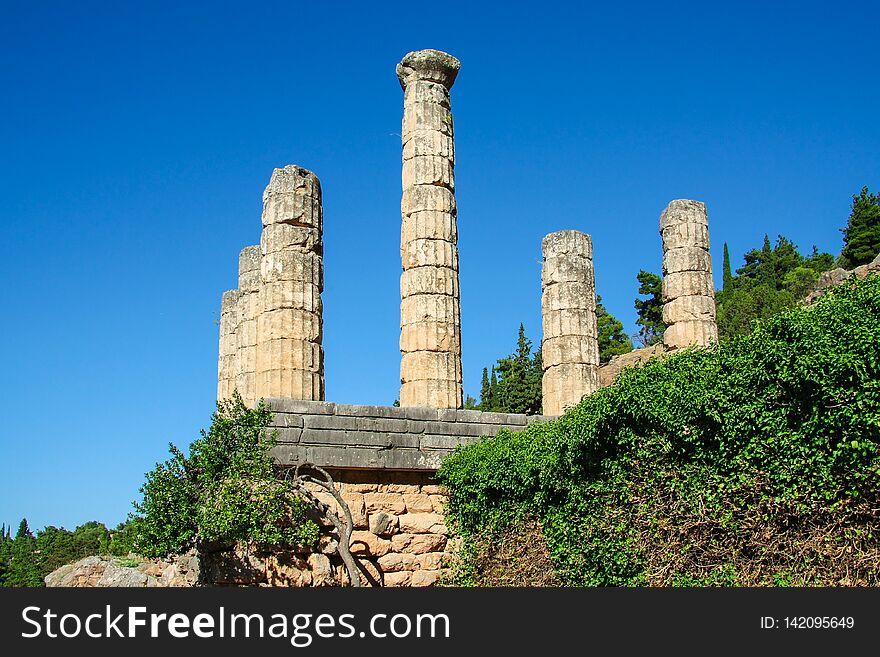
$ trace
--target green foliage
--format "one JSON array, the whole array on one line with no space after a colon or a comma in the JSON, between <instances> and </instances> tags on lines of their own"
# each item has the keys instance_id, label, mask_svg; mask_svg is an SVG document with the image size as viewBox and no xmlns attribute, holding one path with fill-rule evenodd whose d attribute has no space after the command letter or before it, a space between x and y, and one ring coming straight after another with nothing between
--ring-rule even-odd
<instances>
[{"instance_id":1,"label":"green foliage","mask_svg":"<svg viewBox=\"0 0 880 657\"><path fill-rule=\"evenodd\" d=\"M532 356L532 344L525 334L522 323L519 328L516 351L508 357L499 359L492 369L491 380L487 376L487 372L484 368L480 402L477 406L478 410L513 413L536 414L541 413L542 397L542 377L543 371L540 349Z\"/></svg>"},{"instance_id":2,"label":"green foliage","mask_svg":"<svg viewBox=\"0 0 880 657\"><path fill-rule=\"evenodd\" d=\"M558 576L569 585L641 585L826 584L852 580L877 585L880 538L876 531L880 506L880 277L873 276L835 288L810 308L792 308L757 324L752 334L726 341L710 349L688 350L623 371L614 386L597 391L558 420L531 426L520 433L507 432L455 450L444 462L437 476L450 492L448 521L468 540L534 515L541 521Z\"/></svg>"},{"instance_id":3,"label":"green foliage","mask_svg":"<svg viewBox=\"0 0 880 657\"><path fill-rule=\"evenodd\" d=\"M633 302L639 318L635 321L640 327L637 337L643 346L649 346L661 341L666 327L662 318L663 301L662 296L662 278L658 275L641 269L636 277L639 283L638 294L642 296L647 296L647 300L638 298Z\"/></svg>"},{"instance_id":4,"label":"green foliage","mask_svg":"<svg viewBox=\"0 0 880 657\"><path fill-rule=\"evenodd\" d=\"M597 296L596 316L598 333L599 361L603 364L608 362L614 356L632 351L632 342L628 335L624 332L622 323L609 313L601 302L601 297Z\"/></svg>"},{"instance_id":5,"label":"green foliage","mask_svg":"<svg viewBox=\"0 0 880 657\"><path fill-rule=\"evenodd\" d=\"M730 289L732 282L732 276L729 252L727 243L725 241L723 248L723 278L722 289Z\"/></svg>"},{"instance_id":6,"label":"green foliage","mask_svg":"<svg viewBox=\"0 0 880 657\"><path fill-rule=\"evenodd\" d=\"M262 403L255 409L248 409L237 394L232 400L219 402L209 430L191 444L187 456L171 444L171 457L148 474L141 490L144 500L135 503L136 514L132 516L135 552L148 557L160 557L183 552L202 543L227 544L243 542L262 548L314 544L318 537L318 526L305 518L305 505L288 483L277 478L268 450L274 443L274 436L265 436L272 412Z\"/></svg>"},{"instance_id":7,"label":"green foliage","mask_svg":"<svg viewBox=\"0 0 880 657\"><path fill-rule=\"evenodd\" d=\"M846 227L841 229L844 235L844 244L841 256L841 266L850 268L871 262L880 252L880 195L869 193L868 187L864 186L859 195L854 195L852 204L851 213Z\"/></svg>"},{"instance_id":8,"label":"green foliage","mask_svg":"<svg viewBox=\"0 0 880 657\"><path fill-rule=\"evenodd\" d=\"M737 276L725 277L724 289L716 294L716 312L720 338L726 338L748 334L757 320L767 319L793 306L813 289L821 273L835 266L831 254L821 253L814 247L811 254L804 258L794 244L780 234L775 247L771 247L769 237L765 235L762 248L749 250L744 256L744 265L737 270Z\"/></svg>"}]
</instances>

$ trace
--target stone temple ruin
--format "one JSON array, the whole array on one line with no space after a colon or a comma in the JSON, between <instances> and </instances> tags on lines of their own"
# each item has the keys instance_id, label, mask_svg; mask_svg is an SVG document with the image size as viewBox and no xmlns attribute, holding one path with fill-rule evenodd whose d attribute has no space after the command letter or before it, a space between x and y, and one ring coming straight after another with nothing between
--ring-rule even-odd
<instances>
[{"instance_id":1,"label":"stone temple ruin","mask_svg":"<svg viewBox=\"0 0 880 657\"><path fill-rule=\"evenodd\" d=\"M601 386L592 239L581 231L565 230L548 234L542 242L543 417L463 410L459 273L454 168L454 134L449 93L461 66L456 58L434 49L408 53L396 68L404 96L402 132L400 407L360 406L325 402L322 304L323 258L321 185L315 174L292 164L274 171L264 193L260 245L244 247L239 257L238 288L222 294L218 374L218 400L230 397L236 389L249 406L265 398L274 410L278 441L273 453L281 465L311 462L330 470L353 516L352 550L371 583L388 586L431 585L437 581L447 553L447 533L442 514L443 492L431 478L443 457L458 445L496 434L501 427L515 431L559 415ZM706 208L695 200L673 200L661 215L665 349L704 346L718 340ZM308 563L326 581L344 582L342 566L321 555ZM317 573L301 580L317 582Z\"/></svg>"}]
</instances>

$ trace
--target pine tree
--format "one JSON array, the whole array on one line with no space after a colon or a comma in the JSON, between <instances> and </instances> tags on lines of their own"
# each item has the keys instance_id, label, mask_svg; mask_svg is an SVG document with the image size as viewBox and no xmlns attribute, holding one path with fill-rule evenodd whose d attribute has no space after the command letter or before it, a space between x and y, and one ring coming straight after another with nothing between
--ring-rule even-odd
<instances>
[{"instance_id":1,"label":"pine tree","mask_svg":"<svg viewBox=\"0 0 880 657\"><path fill-rule=\"evenodd\" d=\"M599 356L600 365L606 363L614 356L632 351L633 346L630 337L623 331L623 324L608 312L601 301L601 296L597 296L596 316L597 320Z\"/></svg>"},{"instance_id":2,"label":"pine tree","mask_svg":"<svg viewBox=\"0 0 880 657\"><path fill-rule=\"evenodd\" d=\"M488 405L490 400L490 385L488 373L488 368L483 367L480 395L480 400L477 406L480 410L489 410ZM485 409L484 406L487 406Z\"/></svg>"},{"instance_id":3,"label":"pine tree","mask_svg":"<svg viewBox=\"0 0 880 657\"><path fill-rule=\"evenodd\" d=\"M642 296L647 296L647 299L636 299L634 305L638 315L636 322L641 328L636 336L643 346L649 346L661 341L666 327L662 319L663 302L662 297L662 278L658 275L641 269L636 277L639 283L638 294Z\"/></svg>"},{"instance_id":4,"label":"pine tree","mask_svg":"<svg viewBox=\"0 0 880 657\"><path fill-rule=\"evenodd\" d=\"M844 244L840 259L842 266L850 268L871 262L880 252L880 195L870 193L866 185L859 195L854 195L852 204L851 213L846 227L841 230L844 236Z\"/></svg>"},{"instance_id":5,"label":"pine tree","mask_svg":"<svg viewBox=\"0 0 880 657\"><path fill-rule=\"evenodd\" d=\"M20 524L11 548L11 558L4 579L4 585L12 587L37 587L43 584L36 556L36 540L24 518Z\"/></svg>"},{"instance_id":6,"label":"pine tree","mask_svg":"<svg viewBox=\"0 0 880 657\"><path fill-rule=\"evenodd\" d=\"M725 241L723 249L723 271L722 290L729 290L732 286L732 276L728 246Z\"/></svg>"}]
</instances>

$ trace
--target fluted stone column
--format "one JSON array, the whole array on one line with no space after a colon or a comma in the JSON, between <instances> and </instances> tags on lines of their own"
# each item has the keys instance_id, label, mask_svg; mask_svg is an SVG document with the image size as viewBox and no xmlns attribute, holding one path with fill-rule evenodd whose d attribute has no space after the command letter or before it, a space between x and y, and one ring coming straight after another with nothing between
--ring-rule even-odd
<instances>
[{"instance_id":1,"label":"fluted stone column","mask_svg":"<svg viewBox=\"0 0 880 657\"><path fill-rule=\"evenodd\" d=\"M705 346L718 340L712 268L709 246L707 211L703 203L691 200L672 200L662 213L660 219L660 228L663 244L663 279L662 283L663 309L663 320L667 327L664 333L664 344L671 348L683 348L691 345Z\"/></svg>"},{"instance_id":2,"label":"fluted stone column","mask_svg":"<svg viewBox=\"0 0 880 657\"><path fill-rule=\"evenodd\" d=\"M543 414L548 415L561 415L567 407L576 405L584 397L599 388L598 370L599 358L595 287L591 237L578 231L566 230L549 234L542 241L543 264L542 269L542 312L543 334L542 346L543 374Z\"/></svg>"},{"instance_id":3,"label":"fluted stone column","mask_svg":"<svg viewBox=\"0 0 880 657\"><path fill-rule=\"evenodd\" d=\"M218 372L218 381L217 400L223 400L232 396L236 386L236 373L239 353L236 333L239 321L239 309L240 294L239 289L224 291L221 301Z\"/></svg>"},{"instance_id":4,"label":"fluted stone column","mask_svg":"<svg viewBox=\"0 0 880 657\"><path fill-rule=\"evenodd\" d=\"M256 361L255 398L274 397L313 400L324 400L321 293L323 288L322 204L320 183L313 173L302 168L289 165L281 169L275 169L263 196L259 304L259 313L256 320Z\"/></svg>"},{"instance_id":5,"label":"fluted stone column","mask_svg":"<svg viewBox=\"0 0 880 657\"><path fill-rule=\"evenodd\" d=\"M239 254L238 311L238 323L236 331L236 337L238 352L235 386L245 403L250 406L254 405L257 399L255 382L256 368L257 333L257 320L260 310L260 294L261 282L260 269L261 255L259 246L247 246Z\"/></svg>"},{"instance_id":6,"label":"fluted stone column","mask_svg":"<svg viewBox=\"0 0 880 657\"><path fill-rule=\"evenodd\" d=\"M403 142L401 257L403 269L401 280L401 406L421 406L437 408L459 408L463 407L459 278L454 170L453 126L449 93L461 63L451 55L435 50L423 50L407 54L396 69L404 93Z\"/></svg>"}]
</instances>

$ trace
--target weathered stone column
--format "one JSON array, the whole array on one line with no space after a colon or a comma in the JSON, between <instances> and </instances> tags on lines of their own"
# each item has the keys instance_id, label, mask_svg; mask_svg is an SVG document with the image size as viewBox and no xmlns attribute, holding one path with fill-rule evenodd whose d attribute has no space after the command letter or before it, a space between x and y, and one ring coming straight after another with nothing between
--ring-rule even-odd
<instances>
[{"instance_id":1,"label":"weathered stone column","mask_svg":"<svg viewBox=\"0 0 880 657\"><path fill-rule=\"evenodd\" d=\"M599 358L595 287L591 237L574 229L548 234L542 241L543 264L542 269L542 310L543 338L542 342L543 378L543 415L561 415L567 407L575 406L584 397L599 388L598 370Z\"/></svg>"},{"instance_id":2,"label":"weathered stone column","mask_svg":"<svg viewBox=\"0 0 880 657\"><path fill-rule=\"evenodd\" d=\"M276 397L312 400L324 400L322 329L323 251L321 186L313 172L289 164L282 169L275 169L263 196L259 305L257 320L255 398Z\"/></svg>"},{"instance_id":3,"label":"weathered stone column","mask_svg":"<svg viewBox=\"0 0 880 657\"><path fill-rule=\"evenodd\" d=\"M451 55L435 50L424 50L407 54L396 69L404 93L403 142L401 257L403 269L401 280L401 382L400 405L440 408L459 408L463 407L459 278L457 239L457 211L454 193L454 157L453 126L449 93L461 63Z\"/></svg>"},{"instance_id":4,"label":"weathered stone column","mask_svg":"<svg viewBox=\"0 0 880 657\"><path fill-rule=\"evenodd\" d=\"M257 401L255 384L257 339L257 320L260 310L260 294L261 282L260 269L261 255L259 246L248 246L241 250L239 257L239 275L238 290L240 295L238 303L238 323L236 334L238 353L235 386L245 403L251 407Z\"/></svg>"},{"instance_id":5,"label":"weathered stone column","mask_svg":"<svg viewBox=\"0 0 880 657\"><path fill-rule=\"evenodd\" d=\"M217 400L223 400L232 396L236 383L236 371L238 367L238 357L239 353L236 333L238 325L240 291L236 289L224 292L221 301L218 371L218 381Z\"/></svg>"},{"instance_id":6,"label":"weathered stone column","mask_svg":"<svg viewBox=\"0 0 880 657\"><path fill-rule=\"evenodd\" d=\"M662 213L660 219L660 228L663 244L663 320L667 327L664 333L664 344L671 348L683 348L691 345L705 346L718 340L712 268L709 246L707 211L703 203L691 200L672 200Z\"/></svg>"}]
</instances>

